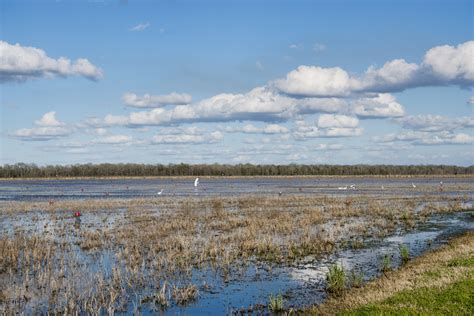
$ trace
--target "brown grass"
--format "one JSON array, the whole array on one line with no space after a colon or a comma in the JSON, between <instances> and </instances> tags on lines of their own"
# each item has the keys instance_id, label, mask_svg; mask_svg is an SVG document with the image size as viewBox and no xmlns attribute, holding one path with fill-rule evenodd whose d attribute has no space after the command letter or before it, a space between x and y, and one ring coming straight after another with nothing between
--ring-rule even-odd
<instances>
[{"instance_id":1,"label":"brown grass","mask_svg":"<svg viewBox=\"0 0 474 316\"><path fill-rule=\"evenodd\" d=\"M291 265L309 256L317 257L346 246L363 247L366 239L380 238L392 234L400 224L410 229L426 219L430 214L460 211L462 198L435 196L375 198L371 196L336 197L291 195L277 196L250 196L214 198L188 197L184 198L168 197L124 200L120 199L42 202L0 202L0 216L11 219L14 224L21 218L29 218L31 225L16 225L14 233L0 235L0 312L9 313L34 312L69 313L83 312L92 313L123 311L130 300L139 308L141 303L167 307L171 299L177 304L186 304L198 298L198 288L189 282L193 269L213 268L224 282L229 282L233 273L243 269L250 263L261 266ZM111 257L111 271L106 271L99 259L107 252ZM75 227L72 211L82 211L82 223ZM41 218L47 218L47 229L39 228L33 224ZM430 201L419 211L418 206ZM47 302L45 307L36 302ZM139 293L149 293L141 298Z\"/></svg>"}]
</instances>

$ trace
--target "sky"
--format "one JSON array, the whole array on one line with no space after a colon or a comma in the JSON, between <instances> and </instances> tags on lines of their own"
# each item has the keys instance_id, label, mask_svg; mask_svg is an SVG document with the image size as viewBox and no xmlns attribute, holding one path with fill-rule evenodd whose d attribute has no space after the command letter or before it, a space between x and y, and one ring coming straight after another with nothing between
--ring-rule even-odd
<instances>
[{"instance_id":1,"label":"sky","mask_svg":"<svg viewBox=\"0 0 474 316\"><path fill-rule=\"evenodd\" d=\"M474 33L473 1L156 1L21 1L1 0L0 5L0 164L33 163L40 165L90 163L220 163L291 164L452 164L466 166L474 163Z\"/></svg>"}]
</instances>

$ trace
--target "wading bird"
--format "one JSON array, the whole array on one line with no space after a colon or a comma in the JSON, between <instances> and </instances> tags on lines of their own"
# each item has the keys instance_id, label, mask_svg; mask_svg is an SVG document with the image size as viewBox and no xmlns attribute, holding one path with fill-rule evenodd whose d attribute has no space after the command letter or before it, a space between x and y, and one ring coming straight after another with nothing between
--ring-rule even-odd
<instances>
[{"instance_id":1,"label":"wading bird","mask_svg":"<svg viewBox=\"0 0 474 316\"><path fill-rule=\"evenodd\" d=\"M412 188L416 188L416 185L413 183L411 184Z\"/></svg>"},{"instance_id":2,"label":"wading bird","mask_svg":"<svg viewBox=\"0 0 474 316\"><path fill-rule=\"evenodd\" d=\"M199 178L196 178L194 182L194 187L197 187L199 183Z\"/></svg>"},{"instance_id":3,"label":"wading bird","mask_svg":"<svg viewBox=\"0 0 474 316\"><path fill-rule=\"evenodd\" d=\"M345 187L338 187L338 190L347 190L347 186L343 186Z\"/></svg>"},{"instance_id":4,"label":"wading bird","mask_svg":"<svg viewBox=\"0 0 474 316\"><path fill-rule=\"evenodd\" d=\"M163 191L163 189L161 189L158 193L157 191L157 195L162 195Z\"/></svg>"}]
</instances>

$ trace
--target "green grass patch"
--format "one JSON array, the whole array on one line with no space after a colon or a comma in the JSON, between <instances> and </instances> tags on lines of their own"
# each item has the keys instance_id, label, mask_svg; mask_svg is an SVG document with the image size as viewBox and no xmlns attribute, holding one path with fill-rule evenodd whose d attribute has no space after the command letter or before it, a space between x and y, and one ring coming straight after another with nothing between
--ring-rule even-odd
<instances>
[{"instance_id":1,"label":"green grass patch","mask_svg":"<svg viewBox=\"0 0 474 316\"><path fill-rule=\"evenodd\" d=\"M343 315L472 315L474 311L474 279L470 277L455 282L444 288L421 288L413 290L402 291L387 299L378 304L370 304L354 310L341 313Z\"/></svg>"},{"instance_id":2,"label":"green grass patch","mask_svg":"<svg viewBox=\"0 0 474 316\"><path fill-rule=\"evenodd\" d=\"M474 257L470 257L472 258L457 258L452 260L448 262L448 267L460 267L458 266L467 267L474 267Z\"/></svg>"}]
</instances>

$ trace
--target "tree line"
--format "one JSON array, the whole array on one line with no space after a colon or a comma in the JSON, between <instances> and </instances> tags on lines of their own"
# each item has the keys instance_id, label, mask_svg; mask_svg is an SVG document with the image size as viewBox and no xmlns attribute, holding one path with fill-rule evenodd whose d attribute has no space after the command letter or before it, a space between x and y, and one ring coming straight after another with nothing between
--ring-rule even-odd
<instances>
[{"instance_id":1,"label":"tree line","mask_svg":"<svg viewBox=\"0 0 474 316\"><path fill-rule=\"evenodd\" d=\"M474 166L465 167L448 165L310 165L290 164L286 165L222 164L170 164L166 165L160 164L136 164L128 163L112 164L108 163L100 164L83 164L38 166L34 164L17 163L11 165L7 164L0 167L0 178L33 178L76 177L122 177L169 176L261 176L326 175L470 175L474 173Z\"/></svg>"}]
</instances>

